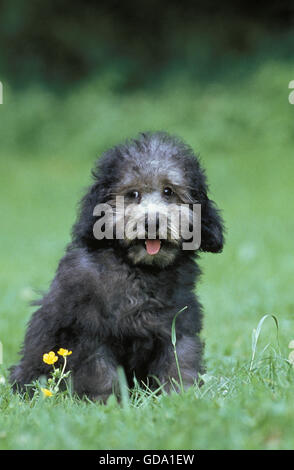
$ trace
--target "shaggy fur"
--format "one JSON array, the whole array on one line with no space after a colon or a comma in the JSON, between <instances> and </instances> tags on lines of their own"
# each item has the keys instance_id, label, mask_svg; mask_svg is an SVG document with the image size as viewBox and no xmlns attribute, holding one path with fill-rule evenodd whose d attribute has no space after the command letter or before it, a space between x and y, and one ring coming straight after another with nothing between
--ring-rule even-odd
<instances>
[{"instance_id":1,"label":"shaggy fur","mask_svg":"<svg viewBox=\"0 0 294 470\"><path fill-rule=\"evenodd\" d=\"M60 263L48 293L43 298L38 309L32 316L27 328L20 362L11 368L10 380L18 390L43 375L48 376L52 368L41 360L44 352L57 351L60 347L72 350L72 354L67 358L74 389L79 396L86 395L92 399L105 400L117 385L117 366L123 366L130 387L135 374L138 381L153 383L154 376L169 389L172 378L179 381L171 340L171 324L176 313L187 305L186 310L178 316L176 325L178 358L184 387L192 385L203 370L202 359L203 345L198 335L201 329L202 309L194 293L195 283L201 271L197 265L198 251L221 252L223 245L223 226L221 217L213 202L208 198L205 174L191 148L177 138L160 132L140 134L138 138L117 146L103 154L93 172L94 181L81 202L79 214L72 232L72 241ZM182 240L163 240L159 253L154 255L148 254L143 240L97 240L93 234L93 227L97 217L93 216L94 207L99 203L111 202L116 195L124 195L127 201L137 204L138 209L145 199L151 198L156 206L172 203L201 203L201 246L197 252L181 250ZM165 187L171 188L172 192L168 196L162 195ZM137 217L134 211L129 217Z\"/></svg>"}]
</instances>

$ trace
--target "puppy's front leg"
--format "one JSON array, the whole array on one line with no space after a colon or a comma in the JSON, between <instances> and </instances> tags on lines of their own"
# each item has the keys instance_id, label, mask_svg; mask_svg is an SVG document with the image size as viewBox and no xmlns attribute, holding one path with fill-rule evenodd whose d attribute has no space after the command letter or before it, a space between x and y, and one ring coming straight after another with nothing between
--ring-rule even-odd
<instances>
[{"instance_id":1,"label":"puppy's front leg","mask_svg":"<svg viewBox=\"0 0 294 470\"><path fill-rule=\"evenodd\" d=\"M170 342L164 344L161 356L152 364L150 371L150 375L154 375L159 379L161 384L164 384L164 389L168 392L175 387L171 386L174 383L173 378L179 385L182 379L184 389L186 389L199 380L199 373L203 372L203 368L201 362L202 350L203 346L200 340L197 336L183 336L177 340L176 347L177 363L173 348ZM180 379L178 371L178 366L179 364L181 379Z\"/></svg>"},{"instance_id":2,"label":"puppy's front leg","mask_svg":"<svg viewBox=\"0 0 294 470\"><path fill-rule=\"evenodd\" d=\"M79 368L73 371L73 383L74 389L80 397L85 396L85 395L92 400L106 402L106 401L110 394L117 391L117 363L112 353L109 348L105 346L101 346L96 352L85 360L79 367Z\"/></svg>"}]
</instances>

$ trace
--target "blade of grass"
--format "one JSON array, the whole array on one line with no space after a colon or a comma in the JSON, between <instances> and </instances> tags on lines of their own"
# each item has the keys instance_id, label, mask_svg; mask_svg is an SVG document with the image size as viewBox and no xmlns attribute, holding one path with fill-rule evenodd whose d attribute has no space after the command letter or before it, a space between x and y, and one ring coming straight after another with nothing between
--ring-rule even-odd
<instances>
[{"instance_id":1,"label":"blade of grass","mask_svg":"<svg viewBox=\"0 0 294 470\"><path fill-rule=\"evenodd\" d=\"M265 314L261 319L258 324L256 329L253 330L252 335L252 355L249 370L250 371L252 370L256 352L257 348L257 343L261 332L262 326L265 320L270 317L274 320L276 326L277 332L277 338L278 348L279 346L279 336L278 338L279 327L278 320L276 316L271 314Z\"/></svg>"},{"instance_id":2,"label":"blade of grass","mask_svg":"<svg viewBox=\"0 0 294 470\"><path fill-rule=\"evenodd\" d=\"M179 311L177 313L174 317L172 322L171 333L171 339L173 347L175 358L177 369L178 374L180 382L180 389L183 394L184 390L182 378L179 365L177 353L176 348L176 320L180 313L187 309L187 306L185 306Z\"/></svg>"},{"instance_id":3,"label":"blade of grass","mask_svg":"<svg viewBox=\"0 0 294 470\"><path fill-rule=\"evenodd\" d=\"M117 369L119 387L120 391L121 400L122 406L123 408L128 410L130 408L129 391L126 378L125 373L122 367L119 366Z\"/></svg>"}]
</instances>

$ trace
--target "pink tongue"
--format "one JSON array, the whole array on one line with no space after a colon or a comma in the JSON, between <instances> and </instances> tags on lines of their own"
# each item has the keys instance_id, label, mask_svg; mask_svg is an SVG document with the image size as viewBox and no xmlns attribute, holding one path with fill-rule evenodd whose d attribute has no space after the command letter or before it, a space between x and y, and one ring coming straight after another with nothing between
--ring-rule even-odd
<instances>
[{"instance_id":1,"label":"pink tongue","mask_svg":"<svg viewBox=\"0 0 294 470\"><path fill-rule=\"evenodd\" d=\"M161 244L160 240L156 239L157 240L146 240L146 249L148 254L150 255L154 255L158 253L160 249L161 245Z\"/></svg>"}]
</instances>

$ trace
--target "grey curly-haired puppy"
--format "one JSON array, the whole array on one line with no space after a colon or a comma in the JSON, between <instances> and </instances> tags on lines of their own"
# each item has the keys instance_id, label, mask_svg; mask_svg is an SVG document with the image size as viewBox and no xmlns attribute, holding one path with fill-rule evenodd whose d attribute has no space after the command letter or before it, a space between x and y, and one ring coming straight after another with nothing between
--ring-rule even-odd
<instances>
[{"instance_id":1,"label":"grey curly-haired puppy","mask_svg":"<svg viewBox=\"0 0 294 470\"><path fill-rule=\"evenodd\" d=\"M50 351L57 352L60 347L72 350L68 363L74 389L79 396L86 395L92 399L104 400L117 388L117 367L122 365L131 388L135 376L137 381L156 385L159 380L168 390L175 381L180 382L171 340L171 327L174 316L182 309L187 308L177 317L176 328L177 340L176 349L184 388L192 385L203 371L202 357L203 345L198 335L201 329L202 308L193 292L200 270L196 263L199 251L220 252L223 246L223 223L218 210L208 196L205 174L191 148L179 139L162 132L140 134L138 138L116 146L103 154L93 172L94 181L81 202L79 214L72 232L72 241L60 263L48 292L42 299L27 328L20 362L11 368L10 382L20 390L42 375L48 376L53 367L42 362L43 354ZM188 207L191 214L193 204L201 204L201 245L196 249L183 249L184 240L167 216L166 237L160 237L159 219L171 205ZM111 217L109 208L113 208L114 237L95 236L95 225L102 233ZM153 225L155 236L149 237L149 228L146 218L148 211L156 215ZM131 228L145 220L143 236L134 236ZM116 210L114 201L119 196L124 200L124 212ZM117 236L118 222L126 229L122 236ZM99 205L106 210L99 213Z\"/></svg>"}]
</instances>

